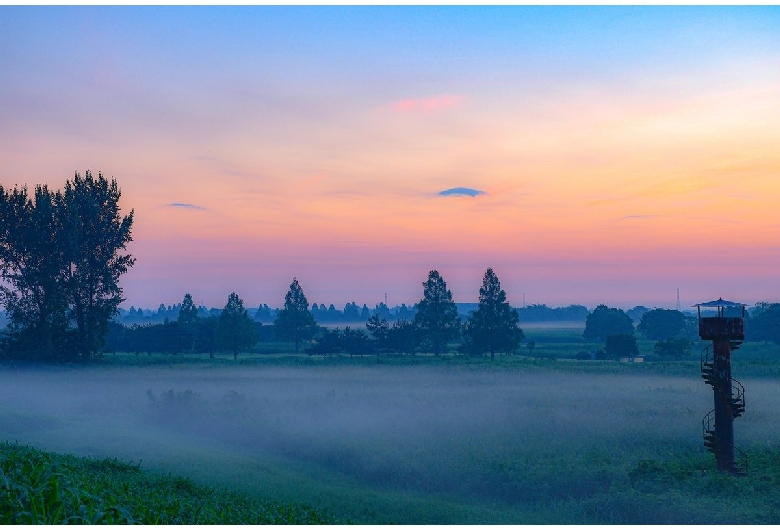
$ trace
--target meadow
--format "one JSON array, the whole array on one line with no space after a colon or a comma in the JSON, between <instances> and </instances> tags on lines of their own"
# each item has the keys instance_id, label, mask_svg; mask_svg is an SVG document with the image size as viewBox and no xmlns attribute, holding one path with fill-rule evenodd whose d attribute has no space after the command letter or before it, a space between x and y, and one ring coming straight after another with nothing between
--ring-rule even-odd
<instances>
[{"instance_id":1,"label":"meadow","mask_svg":"<svg viewBox=\"0 0 780 530\"><path fill-rule=\"evenodd\" d=\"M747 412L735 421L735 440L750 456L750 475L735 478L716 472L713 457L703 449L700 420L712 407L712 391L700 378L698 358L637 364L573 360L575 353L590 348L573 329L540 328L526 331L536 342L534 356L503 356L494 360L447 356L314 357L283 354L216 357L109 355L101 365L82 367L3 366L0 370L0 422L5 440L61 453L120 460L152 474L173 474L202 485L282 505L297 503L339 520L365 524L518 524L522 523L589 524L755 524L780 522L780 424L777 345L746 344L734 355L734 374L746 387ZM644 352L653 346L639 342Z\"/></svg>"}]
</instances>

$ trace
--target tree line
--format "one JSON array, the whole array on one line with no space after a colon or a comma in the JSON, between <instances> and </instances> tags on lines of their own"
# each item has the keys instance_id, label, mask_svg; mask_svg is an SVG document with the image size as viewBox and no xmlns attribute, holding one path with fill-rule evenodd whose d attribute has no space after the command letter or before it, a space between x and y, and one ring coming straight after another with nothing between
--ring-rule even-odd
<instances>
[{"instance_id":1,"label":"tree line","mask_svg":"<svg viewBox=\"0 0 780 530\"><path fill-rule=\"evenodd\" d=\"M604 341L606 346L596 352L597 357L604 358L632 357L638 354L635 331L646 339L655 341L654 350L655 355L679 358L689 355L695 342L699 341L697 317L677 310L655 309L642 312L638 324L635 328L628 313L620 309L599 305L588 315L583 337L588 340ZM780 303L758 302L745 316L745 336L748 341L770 341L780 344Z\"/></svg>"},{"instance_id":2,"label":"tree line","mask_svg":"<svg viewBox=\"0 0 780 530\"><path fill-rule=\"evenodd\" d=\"M113 350L140 353L164 352L169 353L199 352L213 355L215 351L229 351L236 357L261 340L279 340L294 343L296 353L305 345L306 353L326 355L341 353L360 355L371 353L414 353L421 349L439 355L447 351L452 342L461 339L459 351L474 354L514 353L524 336L520 328L517 311L507 303L506 294L492 269L487 269L480 292L480 302L464 324L461 320L449 289L438 271L431 271L427 281L423 283L424 293L411 320L401 319L389 322L380 307L367 320L364 328L327 329L318 324L298 280L294 278L285 297L284 307L278 311L273 325L264 325L251 319L241 299L236 293L231 293L225 306L219 315L202 317L190 294L186 293L175 322L167 320L161 324L124 326L113 322L107 345Z\"/></svg>"}]
</instances>

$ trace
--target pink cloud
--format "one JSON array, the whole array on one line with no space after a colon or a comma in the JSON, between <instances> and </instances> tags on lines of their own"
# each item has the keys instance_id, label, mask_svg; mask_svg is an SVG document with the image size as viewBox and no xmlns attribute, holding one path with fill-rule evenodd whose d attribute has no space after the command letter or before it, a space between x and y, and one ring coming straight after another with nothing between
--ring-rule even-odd
<instances>
[{"instance_id":1,"label":"pink cloud","mask_svg":"<svg viewBox=\"0 0 780 530\"><path fill-rule=\"evenodd\" d=\"M382 106L380 110L402 113L428 114L445 111L459 106L466 100L463 96L455 94L441 94L427 98L407 99L403 99L392 102Z\"/></svg>"}]
</instances>

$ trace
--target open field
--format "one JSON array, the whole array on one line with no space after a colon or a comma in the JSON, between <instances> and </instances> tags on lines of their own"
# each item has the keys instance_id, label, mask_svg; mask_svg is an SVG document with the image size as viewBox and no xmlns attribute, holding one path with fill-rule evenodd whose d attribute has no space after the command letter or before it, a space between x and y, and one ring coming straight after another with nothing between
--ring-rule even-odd
<instances>
[{"instance_id":1,"label":"open field","mask_svg":"<svg viewBox=\"0 0 780 530\"><path fill-rule=\"evenodd\" d=\"M755 345L753 356L745 344L745 360L735 361L735 374L747 388L747 412L735 422L736 442L751 455L751 476L740 479L716 474L712 456L702 447L700 419L712 408L712 392L699 377L698 362L627 364L621 363L501 357L493 363L480 359L426 357L333 359L281 356L247 356L236 364L223 357L211 361L180 356L173 365L162 356L138 357L139 367L126 364L136 356L111 355L103 367L0 368L0 420L5 438L49 450L141 463L143 469L184 475L204 484L250 493L271 501L306 503L346 521L370 523L780 523L780 503L772 493L780 487L780 391L771 346ZM143 360L163 363L140 365Z\"/></svg>"}]
</instances>

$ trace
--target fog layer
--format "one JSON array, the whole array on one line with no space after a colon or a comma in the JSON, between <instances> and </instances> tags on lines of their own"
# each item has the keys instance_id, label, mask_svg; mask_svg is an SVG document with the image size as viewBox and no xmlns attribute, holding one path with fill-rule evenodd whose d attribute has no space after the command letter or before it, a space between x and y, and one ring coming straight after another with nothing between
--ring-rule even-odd
<instances>
[{"instance_id":1,"label":"fog layer","mask_svg":"<svg viewBox=\"0 0 780 530\"><path fill-rule=\"evenodd\" d=\"M379 367L104 368L0 369L0 438L62 452L139 461L144 468L188 474L200 480L236 486L266 495L287 496L325 506L328 500L317 495L322 484L439 495L457 502L488 501L510 504L579 494L583 471L615 458L663 458L672 451L702 451L701 419L712 407L712 392L695 373L689 378L649 376L474 371L467 368ZM773 381L746 381L748 410L735 424L737 445L768 443L778 439L780 415L773 407L780 393ZM535 487L529 488L529 477L534 478Z\"/></svg>"}]
</instances>

